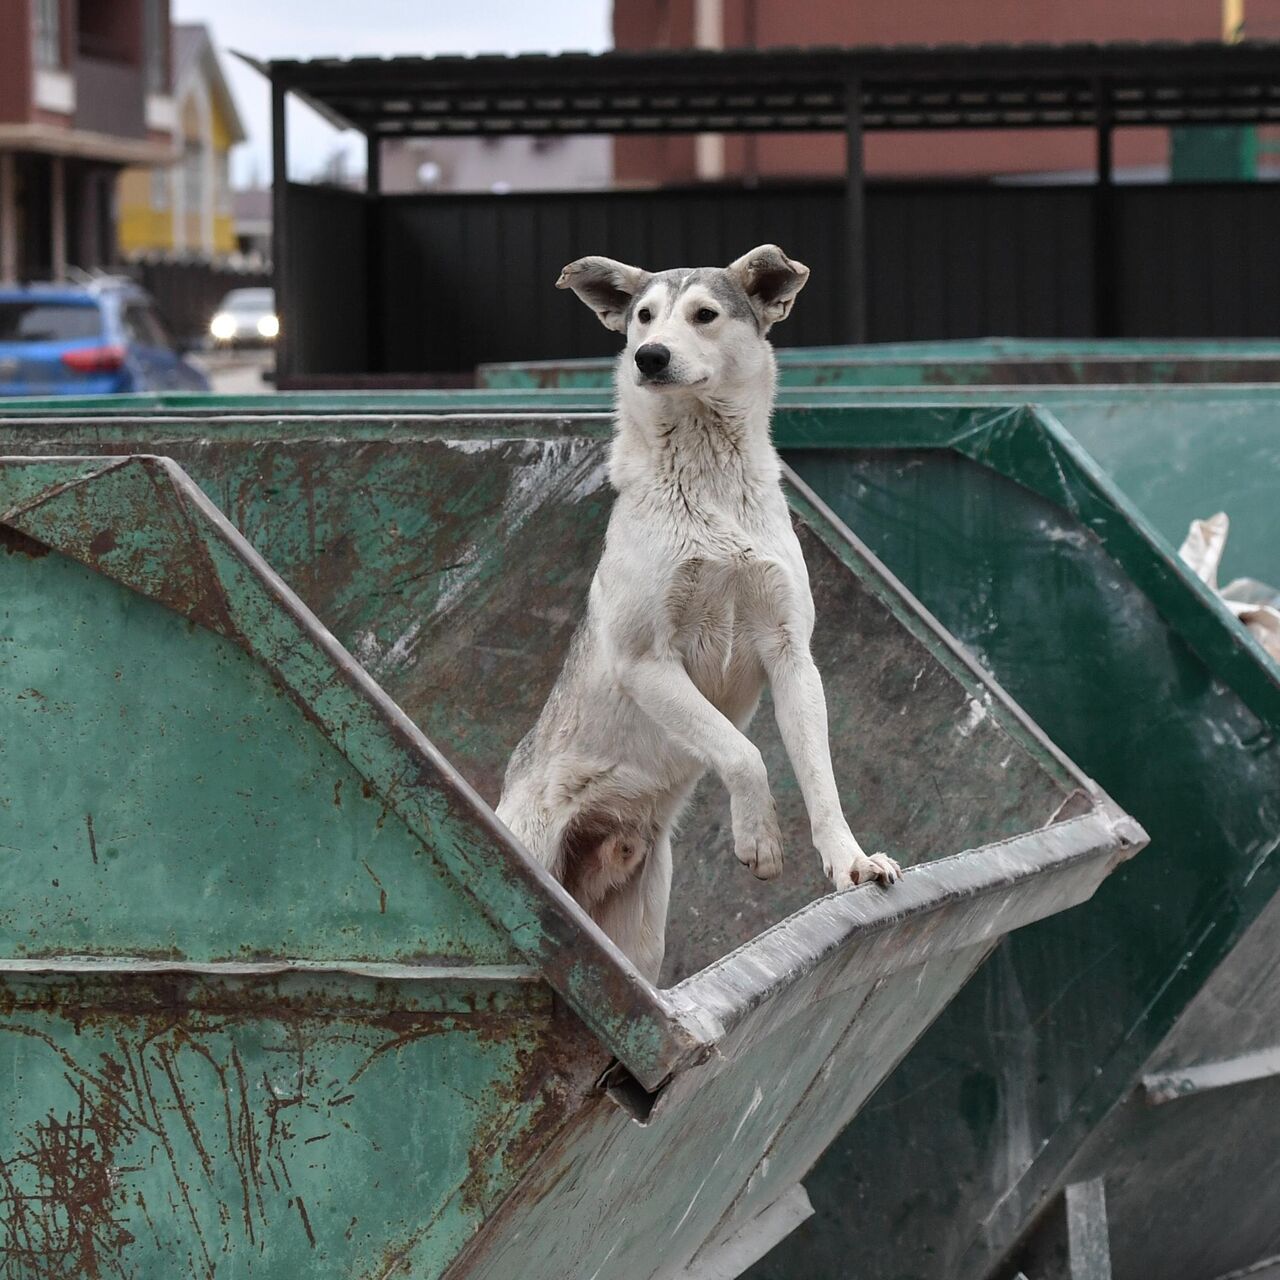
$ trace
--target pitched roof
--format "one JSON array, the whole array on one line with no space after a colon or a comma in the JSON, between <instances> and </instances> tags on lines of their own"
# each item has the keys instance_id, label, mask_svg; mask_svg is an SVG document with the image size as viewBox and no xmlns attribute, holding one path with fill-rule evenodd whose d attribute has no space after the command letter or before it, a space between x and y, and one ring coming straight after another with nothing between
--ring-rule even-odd
<instances>
[{"instance_id":1,"label":"pitched roof","mask_svg":"<svg viewBox=\"0 0 1280 1280\"><path fill-rule=\"evenodd\" d=\"M171 29L172 72L175 97L181 96L181 85L189 76L201 75L206 79L210 93L225 123L233 144L247 140L247 133L228 82L225 77L210 30L205 24L174 24Z\"/></svg>"}]
</instances>

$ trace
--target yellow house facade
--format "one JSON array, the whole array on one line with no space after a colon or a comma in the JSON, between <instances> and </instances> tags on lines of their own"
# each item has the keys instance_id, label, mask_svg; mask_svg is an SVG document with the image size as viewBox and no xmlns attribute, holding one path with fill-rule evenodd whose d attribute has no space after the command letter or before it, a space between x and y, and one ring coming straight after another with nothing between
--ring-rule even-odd
<instances>
[{"instance_id":1,"label":"yellow house facade","mask_svg":"<svg viewBox=\"0 0 1280 1280\"><path fill-rule=\"evenodd\" d=\"M230 148L245 140L245 131L207 28L201 24L174 25L172 54L178 159L172 166L126 169L118 185L118 218L120 250L126 259L164 251L214 258L234 254L236 245L229 176Z\"/></svg>"}]
</instances>

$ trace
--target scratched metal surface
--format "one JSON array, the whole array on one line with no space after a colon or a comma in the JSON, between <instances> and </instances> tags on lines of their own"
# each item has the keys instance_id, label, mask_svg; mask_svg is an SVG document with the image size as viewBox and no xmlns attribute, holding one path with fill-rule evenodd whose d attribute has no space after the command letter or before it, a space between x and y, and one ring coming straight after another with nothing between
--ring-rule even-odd
<instances>
[{"instance_id":1,"label":"scratched metal surface","mask_svg":"<svg viewBox=\"0 0 1280 1280\"><path fill-rule=\"evenodd\" d=\"M923 450L911 419L899 424L896 444L876 411L830 415L830 430L863 439L859 449L791 446L791 462L1078 762L1149 829L1153 847L1112 877L1087 907L1010 936L934 1024L806 1180L817 1214L748 1274L755 1280L841 1275L852 1248L867 1276L956 1280L1001 1275L1010 1252L1062 1185L1081 1177L1107 1175L1118 1278L1216 1276L1267 1254L1280 1213L1276 1082L1248 1085L1151 1109L1137 1097L1142 1074L1170 1064L1173 1044L1215 1058L1275 1043L1272 1010L1280 817L1280 708L1275 667L1258 651L1247 654L1257 679L1224 674L1246 644L1225 617L1214 622L1224 643L1216 647L1200 627L1212 607L1169 594L1173 566L1156 544L1142 562L1092 501L1087 472L1009 415L967 419L967 457ZM947 407L936 411L938 439L960 435ZM1012 482L1017 447L1023 472L1042 493ZM870 1221L896 1224L891 1231L867 1231Z\"/></svg>"},{"instance_id":2,"label":"scratched metal surface","mask_svg":"<svg viewBox=\"0 0 1280 1280\"><path fill-rule=\"evenodd\" d=\"M610 505L602 441L580 435L551 440L400 440L394 432L317 441L300 425L297 439L255 440L256 431L166 437L163 450L183 465L258 550L433 741L449 744L449 757L487 802L497 803L505 761L544 703L583 610ZM1010 737L1011 718L973 683L930 653L931 641L904 632L900 610L806 531L819 615L814 649L828 677L833 739L846 808L864 844L893 850L905 863L932 860L1042 826L1062 805L1076 784L1020 733ZM808 841L808 820L767 703L752 726L774 781L790 863L784 882L763 885L737 866L729 847L727 803L714 781L703 783L678 841L676 897L684 914L673 923L666 982L684 977L826 891L818 859ZM711 908L727 876L733 885L732 913ZM350 807L320 816L329 823L356 820ZM58 450L84 447L71 432L59 434ZM353 864L374 903L378 889L363 868ZM519 565L520 590L512 590L510 565ZM316 795L335 784L326 777L313 783ZM119 447L148 447L143 436ZM263 742L264 756L285 744Z\"/></svg>"},{"instance_id":3,"label":"scratched metal surface","mask_svg":"<svg viewBox=\"0 0 1280 1280\"><path fill-rule=\"evenodd\" d=\"M520 1161L511 1159L565 1086L543 1044L551 1025L550 994L541 986L386 981L300 975L263 979L9 975L0 1002L0 1274L13 1280L66 1278L378 1276L439 1274L429 1261L454 1254L511 1186Z\"/></svg>"},{"instance_id":4,"label":"scratched metal surface","mask_svg":"<svg viewBox=\"0 0 1280 1280\"><path fill-rule=\"evenodd\" d=\"M111 584L75 561L10 537L0 555L0 673L8 698L0 749L0 774L5 780L0 866L0 955L23 958L70 954L125 955L198 962L286 956L307 960L512 962L519 955L425 851L420 841L343 756L319 736L264 668L230 640L191 622L162 604ZM75 806L59 803L74 776Z\"/></svg>"},{"instance_id":5,"label":"scratched metal surface","mask_svg":"<svg viewBox=\"0 0 1280 1280\"><path fill-rule=\"evenodd\" d=\"M795 501L820 590L854 603L838 621L866 646L911 653L919 701L873 731L929 751L984 792L990 812L975 820L930 777L861 783L876 804L950 812L927 856L1004 841L910 873L895 907L877 890L823 900L754 942L748 939L798 899L738 907L727 934L703 933L703 952L742 942L746 949L665 995L644 987L509 847L475 795L169 463L104 458L4 464L5 570L5 750L17 759L17 728L46 736L52 764L27 779L45 799L2 828L10 865L39 866L50 882L13 873L9 884L52 933L41 948L16 910L8 917L1 1050L7 1056L4 1255L11 1276L47 1280L54 1275L439 1275L469 1235L482 1250L541 1204L529 1181L548 1141L588 1158L603 1108L616 1136L609 1159L678 1197L667 1167L706 1188L679 1244L662 1257L640 1237L620 1277L676 1262L773 1196L769 1165L783 1181L799 1174L1003 931L1084 899L1141 838L798 492ZM507 742L478 718L508 715L558 656L548 636L567 634L603 519L597 439L442 443L354 439L344 454L328 430L293 458L260 442L191 443L190 463L315 601L330 606L360 658L398 686L482 788L494 784ZM655 1083L674 1071L691 1124L667 1127L663 1148L591 1086L612 1053ZM607 1247L618 1217L568 1198L547 1280ZM768 1108L784 1126L751 1125L759 1045L779 1060L800 1035L808 1048ZM703 1128L734 1124L760 1164L709 1161ZM904 672L867 661L864 695L891 707L907 697ZM465 649L435 640L423 620L471 607L477 615ZM446 714L427 696L434 678L465 694L471 712ZM507 599L514 557L528 561L522 614ZM101 938L86 922L104 887L114 927ZM722 913L724 856L703 881ZM372 585L358 570L362 555L391 560ZM219 926L225 912L256 944L246 961L236 934ZM105 877L134 870L144 888L133 896ZM843 1100L816 1113L820 1074ZM85 712L85 741L66 733L73 706ZM113 780L98 773L97 751L119 759ZM104 443L94 427L62 452ZM719 1058L702 1061L718 1026ZM455 1274L489 1274L465 1260Z\"/></svg>"}]
</instances>

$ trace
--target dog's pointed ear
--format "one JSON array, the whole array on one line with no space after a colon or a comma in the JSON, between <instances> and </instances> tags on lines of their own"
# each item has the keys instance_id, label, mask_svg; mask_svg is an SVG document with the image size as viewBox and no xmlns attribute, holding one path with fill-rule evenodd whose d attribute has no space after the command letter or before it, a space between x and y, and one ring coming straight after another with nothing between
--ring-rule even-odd
<instances>
[{"instance_id":1,"label":"dog's pointed ear","mask_svg":"<svg viewBox=\"0 0 1280 1280\"><path fill-rule=\"evenodd\" d=\"M571 289L595 313L606 328L619 332L625 331L625 315L633 297L649 278L650 272L602 256L587 256L574 261L564 267L556 283L556 288Z\"/></svg>"},{"instance_id":2,"label":"dog's pointed ear","mask_svg":"<svg viewBox=\"0 0 1280 1280\"><path fill-rule=\"evenodd\" d=\"M757 247L730 264L728 270L740 283L761 323L763 331L789 314L796 296L804 286L810 274L808 266L789 258L778 245L766 244Z\"/></svg>"}]
</instances>

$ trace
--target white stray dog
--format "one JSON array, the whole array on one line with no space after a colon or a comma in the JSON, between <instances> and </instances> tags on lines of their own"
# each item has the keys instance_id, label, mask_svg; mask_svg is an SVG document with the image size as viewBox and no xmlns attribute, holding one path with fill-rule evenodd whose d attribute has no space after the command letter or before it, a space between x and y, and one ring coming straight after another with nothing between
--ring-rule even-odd
<instances>
[{"instance_id":1,"label":"white stray dog","mask_svg":"<svg viewBox=\"0 0 1280 1280\"><path fill-rule=\"evenodd\" d=\"M541 716L510 759L497 814L652 982L660 975L672 871L671 831L701 774L712 768L729 792L736 858L764 880L783 869L779 826L761 753L743 733L768 680L782 737L801 788L824 872L840 890L874 879L889 885L902 873L891 857L864 854L843 816L831 763L823 686L809 648L815 617L807 570L781 487L781 465L769 435L777 372L767 330L787 315L810 270L769 244L724 267L650 272L603 257L585 257L565 266L556 286L573 290L607 327L628 337L616 374L617 417L608 470L617 495L584 619Z\"/></svg>"}]
</instances>

